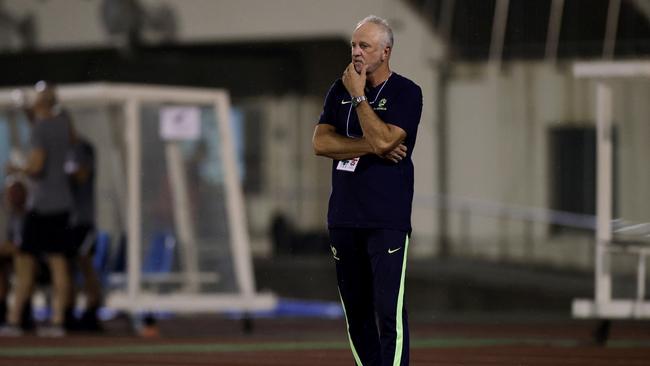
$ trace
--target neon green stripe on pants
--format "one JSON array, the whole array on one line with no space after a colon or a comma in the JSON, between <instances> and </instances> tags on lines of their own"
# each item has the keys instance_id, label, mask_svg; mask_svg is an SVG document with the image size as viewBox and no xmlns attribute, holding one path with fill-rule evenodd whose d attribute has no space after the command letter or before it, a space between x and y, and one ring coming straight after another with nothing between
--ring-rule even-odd
<instances>
[{"instance_id":1,"label":"neon green stripe on pants","mask_svg":"<svg viewBox=\"0 0 650 366\"><path fill-rule=\"evenodd\" d=\"M405 240L402 269L398 299L396 310L396 347L394 357L393 366L399 366L403 352L404 340L403 317L403 307L404 287L406 268L407 253L409 242L409 236L407 235Z\"/></svg>"},{"instance_id":2,"label":"neon green stripe on pants","mask_svg":"<svg viewBox=\"0 0 650 366\"><path fill-rule=\"evenodd\" d=\"M358 366L363 366L363 365L358 355L353 343L351 335L349 329L349 325L345 304L342 298L340 291L340 289L338 289L339 295L344 313L346 321L347 330L350 346L355 360Z\"/></svg>"}]
</instances>

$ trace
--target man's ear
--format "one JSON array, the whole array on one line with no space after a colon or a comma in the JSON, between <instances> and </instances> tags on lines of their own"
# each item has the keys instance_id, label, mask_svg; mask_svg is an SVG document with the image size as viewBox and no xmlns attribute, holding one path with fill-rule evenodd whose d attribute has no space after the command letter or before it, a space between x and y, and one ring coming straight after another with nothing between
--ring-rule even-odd
<instances>
[{"instance_id":1,"label":"man's ear","mask_svg":"<svg viewBox=\"0 0 650 366\"><path fill-rule=\"evenodd\" d=\"M390 55L391 51L391 47L385 47L383 50L381 60L382 62L386 60Z\"/></svg>"}]
</instances>

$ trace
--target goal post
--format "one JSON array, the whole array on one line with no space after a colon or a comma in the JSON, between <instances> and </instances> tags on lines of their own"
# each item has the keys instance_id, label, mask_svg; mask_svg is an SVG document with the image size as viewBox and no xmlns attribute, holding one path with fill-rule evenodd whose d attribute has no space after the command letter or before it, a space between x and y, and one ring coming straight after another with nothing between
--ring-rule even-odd
<instances>
[{"instance_id":1,"label":"goal post","mask_svg":"<svg viewBox=\"0 0 650 366\"><path fill-rule=\"evenodd\" d=\"M111 262L123 261L124 273L109 273L105 299L106 307L133 312L159 310L179 312L251 311L272 309L277 304L274 294L256 292L248 234L240 170L232 125L229 94L226 90L128 84L93 83L57 86L57 91L61 104L71 114L76 130L95 145L97 156L97 204L98 228L111 234ZM6 132L18 124L24 132L26 122L12 102L13 89L0 89L0 141L13 150L26 150L23 132L22 142L10 141L10 136L2 136L2 124L7 125ZM119 240L123 232L127 240Z\"/></svg>"},{"instance_id":2,"label":"goal post","mask_svg":"<svg viewBox=\"0 0 650 366\"><path fill-rule=\"evenodd\" d=\"M573 65L573 77L594 80L596 85L597 163L597 195L596 199L597 223L594 257L594 299L574 299L572 306L573 317L586 318L650 318L650 302L645 297L646 259L650 252L650 242L647 230L642 233L637 229L647 226L639 224L617 227L612 219L613 199L613 168L614 164L613 153L613 136L614 90L609 83L615 80L650 79L650 61L622 61L579 62ZM637 292L634 298L613 299L611 257L616 254L637 255L636 279L637 283ZM629 234L622 237L623 231Z\"/></svg>"}]
</instances>

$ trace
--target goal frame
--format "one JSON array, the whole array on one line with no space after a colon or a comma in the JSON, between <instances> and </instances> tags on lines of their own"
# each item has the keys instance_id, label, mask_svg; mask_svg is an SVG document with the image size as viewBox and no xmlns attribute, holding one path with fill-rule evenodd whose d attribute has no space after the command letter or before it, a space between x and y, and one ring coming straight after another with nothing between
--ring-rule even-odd
<instances>
[{"instance_id":1,"label":"goal frame","mask_svg":"<svg viewBox=\"0 0 650 366\"><path fill-rule=\"evenodd\" d=\"M650 79L650 61L601 61L597 62L578 62L573 65L573 75L577 78L594 80L596 84L597 161L597 215L594 258L594 299L574 299L572 306L572 316L579 318L601 318L605 319L622 318L650 318L650 302L645 297L646 259L650 252L650 243L642 240L627 241L623 242L614 237L612 228L613 188L613 138L612 134L613 114L613 91L608 81L635 78L643 78ZM612 288L611 256L620 253L637 255L637 289L636 297L632 299L612 299Z\"/></svg>"},{"instance_id":2,"label":"goal frame","mask_svg":"<svg viewBox=\"0 0 650 366\"><path fill-rule=\"evenodd\" d=\"M84 105L119 106L124 117L125 129L122 137L126 148L125 170L127 186L125 199L127 248L126 277L126 290L112 290L106 294L105 305L110 308L134 313L144 311L207 312L236 310L243 311L270 310L276 305L277 299L273 294L256 292L242 186L238 172L230 113L231 107L228 90L117 83L89 83L85 84L66 84L57 86L57 92L60 102L66 106ZM165 294L145 293L142 288L142 259L141 246L143 242L142 223L141 172L141 155L142 151L140 109L143 103L156 103L211 106L215 111L215 121L220 138L220 155L222 159L230 246L237 289L234 293L201 294L188 292ZM181 195L173 200L175 221L180 240L192 241L188 224L187 200ZM182 171L180 151L172 141L171 148L166 149L166 158L170 168L170 185L176 186L185 182L178 172ZM0 108L7 109L13 108L12 93L16 88L0 88ZM191 271L188 276L199 276ZM178 187L171 187L178 192Z\"/></svg>"}]
</instances>

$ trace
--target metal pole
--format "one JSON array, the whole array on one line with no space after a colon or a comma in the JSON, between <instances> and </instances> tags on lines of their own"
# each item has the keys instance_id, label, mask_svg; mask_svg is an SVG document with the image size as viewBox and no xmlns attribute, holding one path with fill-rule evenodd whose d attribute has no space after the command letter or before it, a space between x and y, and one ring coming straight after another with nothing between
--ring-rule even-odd
<instances>
[{"instance_id":1,"label":"metal pole","mask_svg":"<svg viewBox=\"0 0 650 366\"><path fill-rule=\"evenodd\" d=\"M645 294L645 288L646 266L646 250L640 250L638 254L637 282L637 296L635 304L633 309L634 313L634 317L639 318L643 317L642 309L643 309Z\"/></svg>"},{"instance_id":2,"label":"metal pole","mask_svg":"<svg viewBox=\"0 0 650 366\"><path fill-rule=\"evenodd\" d=\"M443 0L442 5L441 12L441 16L438 28L438 31L442 39L449 45L452 31L454 11L455 4L455 0Z\"/></svg>"},{"instance_id":3,"label":"metal pole","mask_svg":"<svg viewBox=\"0 0 650 366\"><path fill-rule=\"evenodd\" d=\"M637 301L642 302L645 297L645 289L646 267L646 252L642 250L639 252L638 261L637 284Z\"/></svg>"},{"instance_id":4,"label":"metal pole","mask_svg":"<svg viewBox=\"0 0 650 366\"><path fill-rule=\"evenodd\" d=\"M230 107L230 100L228 95L220 95L214 103L216 121L219 131L222 162L224 167L225 183L225 196L228 215L228 224L231 241L231 248L234 259L234 268L238 286L244 297L254 297L255 282L250 251L247 220L241 186L236 161L236 154L234 144L234 136L231 128Z\"/></svg>"},{"instance_id":5,"label":"metal pole","mask_svg":"<svg viewBox=\"0 0 650 366\"><path fill-rule=\"evenodd\" d=\"M166 159L171 186L174 220L178 236L180 247L181 261L184 269L183 273L185 277L184 290L190 293L197 293L199 289L198 251L193 219L192 221L191 206L186 171L186 165L178 141L167 141L165 147Z\"/></svg>"},{"instance_id":6,"label":"metal pole","mask_svg":"<svg viewBox=\"0 0 650 366\"><path fill-rule=\"evenodd\" d=\"M449 212L447 201L449 192L448 149L448 88L450 77L450 65L449 61L450 57L451 32L453 24L453 19L455 0L444 0L442 4L441 17L439 28L441 36L445 43L446 50L441 61L437 65L438 77L436 85L436 98L435 103L437 111L437 131L435 145L437 148L437 176L439 197L441 197L444 203L438 213L438 256L442 258L450 257L451 251L449 237Z\"/></svg>"},{"instance_id":7,"label":"metal pole","mask_svg":"<svg viewBox=\"0 0 650 366\"><path fill-rule=\"evenodd\" d=\"M609 3L608 10L606 27L606 31L604 39L603 50L603 59L613 59L615 50L616 39L620 8L621 0L610 0Z\"/></svg>"},{"instance_id":8,"label":"metal pole","mask_svg":"<svg viewBox=\"0 0 650 366\"><path fill-rule=\"evenodd\" d=\"M443 61L438 65L437 98L437 132L436 136L437 156L437 176L439 197L441 197L442 204L438 213L438 256L442 258L450 257L451 251L449 237L449 210L448 206L449 186L448 151L448 105L447 90L449 83L449 79L450 67L448 62Z\"/></svg>"},{"instance_id":9,"label":"metal pole","mask_svg":"<svg viewBox=\"0 0 650 366\"><path fill-rule=\"evenodd\" d=\"M140 250L142 241L141 224L141 149L139 107L139 100L132 99L126 102L125 121L126 125L125 134L127 153L127 266L127 291L131 312L137 311L137 298L140 292L141 278L141 252Z\"/></svg>"},{"instance_id":10,"label":"metal pole","mask_svg":"<svg viewBox=\"0 0 650 366\"><path fill-rule=\"evenodd\" d=\"M612 92L609 86L600 81L597 86L597 213L596 249L595 262L596 302L608 302L611 298L611 278L609 258L607 247L611 241L612 237L611 223L612 219L612 115Z\"/></svg>"},{"instance_id":11,"label":"metal pole","mask_svg":"<svg viewBox=\"0 0 650 366\"><path fill-rule=\"evenodd\" d=\"M553 0L551 5L546 42L545 58L551 63L555 64L557 57L557 51L559 43L559 39L561 28L564 4L564 0Z\"/></svg>"},{"instance_id":12,"label":"metal pole","mask_svg":"<svg viewBox=\"0 0 650 366\"><path fill-rule=\"evenodd\" d=\"M499 70L501 63L504 44L507 22L508 18L509 0L497 0L493 21L491 42L490 47L490 63L494 70Z\"/></svg>"}]
</instances>

